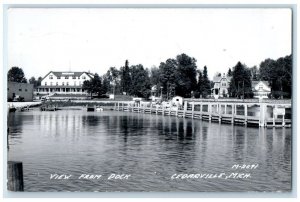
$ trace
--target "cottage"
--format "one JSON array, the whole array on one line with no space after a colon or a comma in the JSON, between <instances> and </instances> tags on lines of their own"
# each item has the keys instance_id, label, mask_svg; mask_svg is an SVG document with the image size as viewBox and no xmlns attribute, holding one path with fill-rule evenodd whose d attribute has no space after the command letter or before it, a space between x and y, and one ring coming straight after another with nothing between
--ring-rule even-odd
<instances>
[{"instance_id":1,"label":"cottage","mask_svg":"<svg viewBox=\"0 0 300 202\"><path fill-rule=\"evenodd\" d=\"M254 98L263 99L269 98L268 97L271 92L271 88L269 86L269 82L267 81L252 81L252 90L254 94Z\"/></svg>"},{"instance_id":2,"label":"cottage","mask_svg":"<svg viewBox=\"0 0 300 202\"><path fill-rule=\"evenodd\" d=\"M225 73L221 76L217 76L213 78L214 86L212 90L212 94L211 95L215 98L223 97L227 97L229 96L228 91L229 85L232 77L228 76L225 75Z\"/></svg>"},{"instance_id":3,"label":"cottage","mask_svg":"<svg viewBox=\"0 0 300 202\"><path fill-rule=\"evenodd\" d=\"M181 106L183 105L183 97L177 96L176 96L172 98L172 105Z\"/></svg>"}]
</instances>

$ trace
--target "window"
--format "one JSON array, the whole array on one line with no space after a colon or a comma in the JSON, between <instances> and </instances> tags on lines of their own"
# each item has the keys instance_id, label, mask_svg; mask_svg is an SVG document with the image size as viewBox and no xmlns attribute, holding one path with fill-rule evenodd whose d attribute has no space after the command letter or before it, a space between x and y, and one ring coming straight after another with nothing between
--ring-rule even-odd
<instances>
[{"instance_id":1,"label":"window","mask_svg":"<svg viewBox=\"0 0 300 202\"><path fill-rule=\"evenodd\" d=\"M54 85L53 84L53 82L50 82L50 86Z\"/></svg>"},{"instance_id":2,"label":"window","mask_svg":"<svg viewBox=\"0 0 300 202\"><path fill-rule=\"evenodd\" d=\"M69 76L65 76L65 79L69 79Z\"/></svg>"},{"instance_id":3,"label":"window","mask_svg":"<svg viewBox=\"0 0 300 202\"><path fill-rule=\"evenodd\" d=\"M75 75L74 77L73 75L72 79L76 79Z\"/></svg>"},{"instance_id":4,"label":"window","mask_svg":"<svg viewBox=\"0 0 300 202\"><path fill-rule=\"evenodd\" d=\"M69 82L66 82L67 87L69 84Z\"/></svg>"},{"instance_id":5,"label":"window","mask_svg":"<svg viewBox=\"0 0 300 202\"><path fill-rule=\"evenodd\" d=\"M58 82L56 82L56 86L58 86Z\"/></svg>"},{"instance_id":6,"label":"window","mask_svg":"<svg viewBox=\"0 0 300 202\"><path fill-rule=\"evenodd\" d=\"M7 91L9 91L9 88L7 88Z\"/></svg>"},{"instance_id":7,"label":"window","mask_svg":"<svg viewBox=\"0 0 300 202\"><path fill-rule=\"evenodd\" d=\"M62 82L63 87L64 86L64 82Z\"/></svg>"},{"instance_id":8,"label":"window","mask_svg":"<svg viewBox=\"0 0 300 202\"><path fill-rule=\"evenodd\" d=\"M19 89L19 91L22 91L22 89Z\"/></svg>"},{"instance_id":9,"label":"window","mask_svg":"<svg viewBox=\"0 0 300 202\"><path fill-rule=\"evenodd\" d=\"M76 81L74 81L74 86L76 86Z\"/></svg>"},{"instance_id":10,"label":"window","mask_svg":"<svg viewBox=\"0 0 300 202\"><path fill-rule=\"evenodd\" d=\"M262 90L263 88L263 86L261 85L259 85L259 90Z\"/></svg>"},{"instance_id":11,"label":"window","mask_svg":"<svg viewBox=\"0 0 300 202\"><path fill-rule=\"evenodd\" d=\"M47 86L47 82L45 82L45 86Z\"/></svg>"},{"instance_id":12,"label":"window","mask_svg":"<svg viewBox=\"0 0 300 202\"><path fill-rule=\"evenodd\" d=\"M61 79L60 75L59 77L58 75L57 79Z\"/></svg>"},{"instance_id":13,"label":"window","mask_svg":"<svg viewBox=\"0 0 300 202\"><path fill-rule=\"evenodd\" d=\"M82 76L82 79L86 79L86 76Z\"/></svg>"},{"instance_id":14,"label":"window","mask_svg":"<svg viewBox=\"0 0 300 202\"><path fill-rule=\"evenodd\" d=\"M53 75L51 75L50 74L49 79L53 79Z\"/></svg>"},{"instance_id":15,"label":"window","mask_svg":"<svg viewBox=\"0 0 300 202\"><path fill-rule=\"evenodd\" d=\"M27 89L25 89L25 92L27 92Z\"/></svg>"}]
</instances>

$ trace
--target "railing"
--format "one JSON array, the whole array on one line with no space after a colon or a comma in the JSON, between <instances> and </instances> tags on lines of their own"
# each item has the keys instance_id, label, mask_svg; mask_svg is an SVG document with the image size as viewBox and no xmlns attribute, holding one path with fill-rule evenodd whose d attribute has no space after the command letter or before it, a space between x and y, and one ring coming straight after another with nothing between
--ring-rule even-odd
<instances>
[{"instance_id":1,"label":"railing","mask_svg":"<svg viewBox=\"0 0 300 202\"><path fill-rule=\"evenodd\" d=\"M270 126L275 127L291 127L291 103L284 103L280 104L274 103L241 102L239 99L240 102L217 102L185 101L183 106L175 106L157 105L153 105L149 102L144 102L139 104L130 102L119 102L115 103L114 110L125 111L143 113L152 113L164 115L184 117L200 119L211 121L215 121L222 123L227 123L247 125L254 125L262 127L266 127Z\"/></svg>"}]
</instances>

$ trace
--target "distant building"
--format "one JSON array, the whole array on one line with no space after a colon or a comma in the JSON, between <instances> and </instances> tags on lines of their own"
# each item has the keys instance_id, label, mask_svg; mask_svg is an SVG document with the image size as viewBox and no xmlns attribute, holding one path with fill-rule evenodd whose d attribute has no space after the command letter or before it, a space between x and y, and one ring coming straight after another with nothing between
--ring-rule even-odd
<instances>
[{"instance_id":1,"label":"distant building","mask_svg":"<svg viewBox=\"0 0 300 202\"><path fill-rule=\"evenodd\" d=\"M153 85L151 88L151 94L150 98L152 101L153 102L160 102L162 98L161 99L162 93L162 91L159 92L157 88L157 85Z\"/></svg>"},{"instance_id":2,"label":"distant building","mask_svg":"<svg viewBox=\"0 0 300 202\"><path fill-rule=\"evenodd\" d=\"M212 90L212 94L211 95L217 99L217 98L222 97L229 97L228 91L230 82L232 77L228 76L225 75L225 73L221 76L217 76L213 78L214 86Z\"/></svg>"},{"instance_id":3,"label":"distant building","mask_svg":"<svg viewBox=\"0 0 300 202\"><path fill-rule=\"evenodd\" d=\"M7 95L7 97L9 101L13 101L16 98L24 98L23 101L33 101L33 84L24 83L12 82L8 82Z\"/></svg>"},{"instance_id":4,"label":"distant building","mask_svg":"<svg viewBox=\"0 0 300 202\"><path fill-rule=\"evenodd\" d=\"M172 104L178 106L182 106L183 104L183 97L179 96L176 96L172 98Z\"/></svg>"},{"instance_id":5,"label":"distant building","mask_svg":"<svg viewBox=\"0 0 300 202\"><path fill-rule=\"evenodd\" d=\"M35 93L38 95L43 95L60 94L64 94L71 95L69 94L78 95L86 95L87 93L82 87L84 81L89 80L93 78L93 74L86 72L57 72L51 71L42 79L41 84L41 86L38 86Z\"/></svg>"},{"instance_id":6,"label":"distant building","mask_svg":"<svg viewBox=\"0 0 300 202\"><path fill-rule=\"evenodd\" d=\"M252 90L254 94L254 98L262 99L266 98L264 99L268 98L268 97L271 92L271 88L269 86L269 82L267 81L252 81Z\"/></svg>"}]
</instances>

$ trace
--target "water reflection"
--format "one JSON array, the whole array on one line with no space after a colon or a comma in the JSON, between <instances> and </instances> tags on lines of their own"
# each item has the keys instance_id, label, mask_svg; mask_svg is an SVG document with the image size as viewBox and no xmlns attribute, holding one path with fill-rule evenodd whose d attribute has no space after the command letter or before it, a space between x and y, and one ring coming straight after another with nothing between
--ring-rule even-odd
<instances>
[{"instance_id":1,"label":"water reflection","mask_svg":"<svg viewBox=\"0 0 300 202\"><path fill-rule=\"evenodd\" d=\"M10 139L11 147L8 154L8 160L20 160L24 162L25 190L30 191L47 191L51 190L66 191L90 191L94 190L107 191L279 191L289 191L291 186L291 130L286 128L281 129L251 128L202 121L198 120L156 115L116 112L91 112L64 110L55 112L48 112L32 111L13 114L9 119L9 126L12 132ZM260 165L258 169L252 172L253 176L251 179L230 181L193 180L185 181L170 181L170 176L175 173L232 172L231 165L244 163L251 164L256 163ZM108 181L82 181L74 180L67 183L63 183L49 180L49 174L57 172L71 173L76 176L85 173L100 173L104 175L112 173L127 173L136 176L130 180L123 183ZM38 178L35 173L40 173Z\"/></svg>"}]
</instances>

